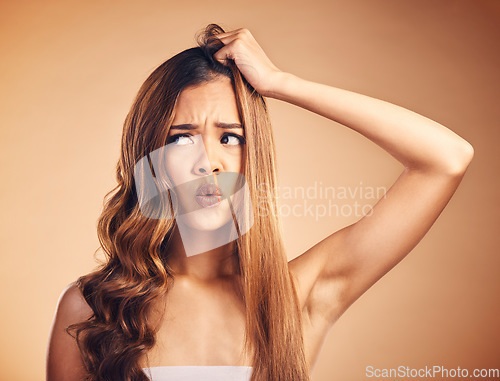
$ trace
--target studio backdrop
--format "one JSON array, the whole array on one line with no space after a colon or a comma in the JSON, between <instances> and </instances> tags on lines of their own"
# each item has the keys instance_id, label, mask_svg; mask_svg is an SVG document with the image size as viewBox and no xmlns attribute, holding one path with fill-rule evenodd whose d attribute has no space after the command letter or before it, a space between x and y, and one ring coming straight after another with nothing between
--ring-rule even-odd
<instances>
[{"instance_id":1,"label":"studio backdrop","mask_svg":"<svg viewBox=\"0 0 500 381\"><path fill-rule=\"evenodd\" d=\"M0 380L43 380L48 334L59 296L64 287L97 266L94 253L98 248L96 225L105 194L115 186L115 166L118 159L123 122L140 85L160 62L195 44L195 34L212 21L227 29L248 28L276 66L302 78L361 93L402 106L443 124L472 144L476 155L455 195L428 233L410 254L350 307L328 333L312 376L312 381L357 381L371 378L368 369L441 367L475 369L500 368L500 314L499 165L500 9L497 1L372 0L286 1L89 1L21 0L0 3L0 171L1 178L0 301ZM358 220L387 191L404 167L372 142L346 127L289 104L268 99L277 148L280 212L288 258L292 259L335 231Z\"/></svg>"}]
</instances>

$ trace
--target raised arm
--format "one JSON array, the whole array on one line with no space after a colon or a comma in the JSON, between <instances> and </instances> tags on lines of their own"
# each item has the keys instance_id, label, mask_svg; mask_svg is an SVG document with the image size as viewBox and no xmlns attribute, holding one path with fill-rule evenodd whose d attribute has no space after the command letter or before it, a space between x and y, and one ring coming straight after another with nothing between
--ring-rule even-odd
<instances>
[{"instance_id":1,"label":"raised arm","mask_svg":"<svg viewBox=\"0 0 500 381\"><path fill-rule=\"evenodd\" d=\"M442 125L418 114L387 102L337 88L307 81L286 73L281 73L273 92L273 97L295 104L340 123L358 132L380 146L403 164L405 168L385 196L376 203L371 214L327 237L290 263L291 267L299 278L304 304L313 318L320 317L331 324L365 291L407 255L428 231L456 190L473 156L473 148L469 143ZM307 272L302 271L303 266L309 268Z\"/></svg>"},{"instance_id":2,"label":"raised arm","mask_svg":"<svg viewBox=\"0 0 500 381\"><path fill-rule=\"evenodd\" d=\"M474 154L472 146L465 140L444 126L423 116L393 104L349 91L305 80L289 73L280 71L267 57L248 30L239 29L218 36L225 45L214 57L223 63L232 58L242 73L257 91L263 95L291 103L342 124L358 132L384 149L405 166L404 170L382 199L377 202L370 215L366 215L355 223L333 233L298 257L288 263L297 280L301 304L313 324L330 326L354 301L409 253L428 231L456 190Z\"/></svg>"}]
</instances>

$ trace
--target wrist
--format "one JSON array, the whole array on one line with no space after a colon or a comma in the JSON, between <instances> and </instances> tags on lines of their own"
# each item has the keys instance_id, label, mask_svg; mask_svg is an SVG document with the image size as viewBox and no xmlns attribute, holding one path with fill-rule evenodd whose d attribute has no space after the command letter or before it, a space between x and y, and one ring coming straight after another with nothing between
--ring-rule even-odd
<instances>
[{"instance_id":1,"label":"wrist","mask_svg":"<svg viewBox=\"0 0 500 381\"><path fill-rule=\"evenodd\" d=\"M270 81L270 86L268 90L262 95L272 98L279 99L286 93L287 86L294 78L293 74L286 72L281 71L277 71L272 77Z\"/></svg>"}]
</instances>

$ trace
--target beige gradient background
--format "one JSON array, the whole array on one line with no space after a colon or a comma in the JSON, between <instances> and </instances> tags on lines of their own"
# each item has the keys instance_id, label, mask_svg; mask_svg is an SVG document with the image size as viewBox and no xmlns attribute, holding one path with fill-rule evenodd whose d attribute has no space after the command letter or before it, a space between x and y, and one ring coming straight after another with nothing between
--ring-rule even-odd
<instances>
[{"instance_id":1,"label":"beige gradient background","mask_svg":"<svg viewBox=\"0 0 500 381\"><path fill-rule=\"evenodd\" d=\"M0 380L43 380L47 339L59 294L67 284L95 267L93 255L98 246L96 226L104 195L114 186L114 170L118 155L123 120L141 83L156 66L179 51L194 45L194 33L213 21L228 29L247 27L277 66L303 78L362 93L403 106L438 121L469 141L475 147L475 158L452 200L429 232L409 256L367 292L345 314L327 335L312 380L365 380L365 367L387 368L402 365L416 368L439 365L449 368L500 368L500 276L498 196L500 152L499 148L500 10L498 1L365 0L347 1L243 1L219 2L197 1L2 1L0 7L0 152L1 158L0 323ZM281 186L302 187L317 185L340 187L380 186L389 188L403 168L394 158L362 136L345 127L289 104L269 100L277 143L279 180ZM321 217L284 216L283 223L289 258L295 257L331 233L359 219L352 215ZM376 203L359 197L333 201L343 205ZM282 199L282 204L292 206L304 200ZM313 199L307 202L326 205L329 200Z\"/></svg>"}]
</instances>

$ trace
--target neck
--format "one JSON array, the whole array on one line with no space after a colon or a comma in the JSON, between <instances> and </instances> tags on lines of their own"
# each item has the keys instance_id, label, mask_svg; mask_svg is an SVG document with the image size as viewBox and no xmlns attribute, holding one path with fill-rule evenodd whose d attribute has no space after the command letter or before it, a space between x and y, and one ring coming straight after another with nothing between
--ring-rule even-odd
<instances>
[{"instance_id":1,"label":"neck","mask_svg":"<svg viewBox=\"0 0 500 381\"><path fill-rule=\"evenodd\" d=\"M177 224L174 229L167 261L169 267L173 270L175 275L187 276L199 280L213 280L230 277L239 274L238 256L235 249L236 242L234 241L207 251L193 255L187 256L181 236ZM198 231L197 234L197 240L202 241L210 238L211 232Z\"/></svg>"}]
</instances>

